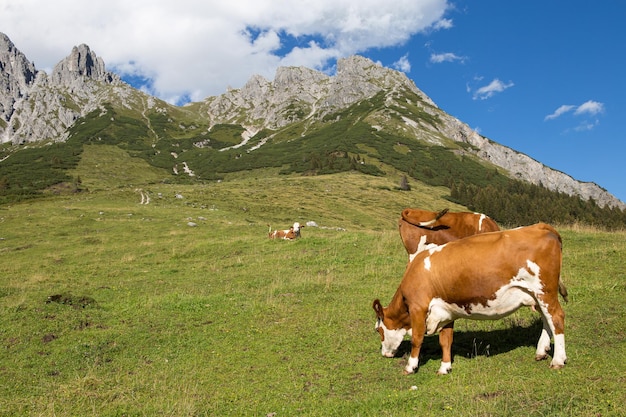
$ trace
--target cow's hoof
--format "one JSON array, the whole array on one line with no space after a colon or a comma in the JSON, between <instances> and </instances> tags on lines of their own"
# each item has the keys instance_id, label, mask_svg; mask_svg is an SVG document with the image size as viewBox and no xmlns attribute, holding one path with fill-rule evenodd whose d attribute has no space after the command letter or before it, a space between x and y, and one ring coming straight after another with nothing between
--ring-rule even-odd
<instances>
[{"instance_id":1,"label":"cow's hoof","mask_svg":"<svg viewBox=\"0 0 626 417\"><path fill-rule=\"evenodd\" d=\"M442 362L440 367L436 373L438 375L446 375L452 372L451 363L449 362Z\"/></svg>"},{"instance_id":2,"label":"cow's hoof","mask_svg":"<svg viewBox=\"0 0 626 417\"><path fill-rule=\"evenodd\" d=\"M566 365L562 364L550 364L550 369L553 369L557 370L562 368Z\"/></svg>"},{"instance_id":3,"label":"cow's hoof","mask_svg":"<svg viewBox=\"0 0 626 417\"><path fill-rule=\"evenodd\" d=\"M545 360L548 356L547 354L542 354L544 355L538 354L536 354L535 359L537 361Z\"/></svg>"}]
</instances>

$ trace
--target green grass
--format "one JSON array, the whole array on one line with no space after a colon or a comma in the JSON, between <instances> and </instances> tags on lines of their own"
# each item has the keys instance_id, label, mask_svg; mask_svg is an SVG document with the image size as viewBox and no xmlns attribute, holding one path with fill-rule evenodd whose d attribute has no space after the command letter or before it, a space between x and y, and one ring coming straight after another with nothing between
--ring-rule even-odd
<instances>
[{"instance_id":1,"label":"green grass","mask_svg":"<svg viewBox=\"0 0 626 417\"><path fill-rule=\"evenodd\" d=\"M135 186L144 187L148 184L166 181L170 173L163 169L153 167L140 158L131 158L128 153L115 146L99 145L85 145L83 151L83 157L79 166L74 173L74 177L80 177L82 187L92 191L113 189L124 183L125 188Z\"/></svg>"},{"instance_id":2,"label":"green grass","mask_svg":"<svg viewBox=\"0 0 626 417\"><path fill-rule=\"evenodd\" d=\"M536 313L521 311L506 319L492 322L458 321L455 334L453 374L441 377L435 375L441 357L436 337L427 337L418 374L402 376L406 358L383 359L374 325L373 299L378 297L387 304L400 281L407 259L395 227L402 207L462 209L443 200L444 192L412 182L409 193L395 190L398 180L354 174L309 177L269 175L262 171L233 175L224 181L199 185L162 184L159 171L146 173L142 164L111 153L108 167L96 169L85 157L75 172L92 191L0 207L0 415L65 416L267 416L382 416L448 415L453 416L613 416L625 409L626 334L623 329L625 286L626 234L565 229L563 274L572 300L565 306L568 365L560 371L549 371L547 362L534 362L534 351L540 328ZM295 221L316 221L320 227L304 227L301 239L295 242L267 240L267 224L283 229ZM109 176L123 171L126 177L139 179L114 188ZM150 192L151 203L141 206L136 187Z\"/></svg>"}]
</instances>

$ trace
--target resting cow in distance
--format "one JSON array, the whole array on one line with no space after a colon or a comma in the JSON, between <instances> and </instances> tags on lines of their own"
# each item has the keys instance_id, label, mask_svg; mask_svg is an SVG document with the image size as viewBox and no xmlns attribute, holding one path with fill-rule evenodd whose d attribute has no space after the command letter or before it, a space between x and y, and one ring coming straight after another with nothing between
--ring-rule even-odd
<instances>
[{"instance_id":1,"label":"resting cow in distance","mask_svg":"<svg viewBox=\"0 0 626 417\"><path fill-rule=\"evenodd\" d=\"M420 252L435 245L439 245L476 234L500 230L497 224L490 218L484 214L467 212L449 212L445 209L437 213L418 209L406 208L402 212L398 225L401 238L409 257L409 262Z\"/></svg>"},{"instance_id":2,"label":"resting cow in distance","mask_svg":"<svg viewBox=\"0 0 626 417\"><path fill-rule=\"evenodd\" d=\"M271 239L278 239L293 240L300 237L300 229L306 226L300 224L299 222L295 222L289 229L285 230L276 230L272 231L270 225L268 225L269 229L268 237Z\"/></svg>"},{"instance_id":3,"label":"resting cow in distance","mask_svg":"<svg viewBox=\"0 0 626 417\"><path fill-rule=\"evenodd\" d=\"M417 370L420 350L425 334L431 335L439 331L439 341L442 351L442 362L437 374L446 374L451 371L451 350L454 320L461 318L480 320L492 320L504 317L524 306L536 305L542 316L543 327L536 349L535 360L546 359L552 337L554 341L554 352L550 368L562 368L566 362L564 331L564 313L558 298L559 293L567 302L567 292L560 278L562 255L562 242L557 230L546 224L541 223L534 225L510 230L475 235L426 250L418 254L408 266L401 282L388 307L383 307L377 298L372 305L377 317L376 328L381 338L381 354L393 358L406 333L411 335L411 354L403 373L410 374Z\"/></svg>"}]
</instances>

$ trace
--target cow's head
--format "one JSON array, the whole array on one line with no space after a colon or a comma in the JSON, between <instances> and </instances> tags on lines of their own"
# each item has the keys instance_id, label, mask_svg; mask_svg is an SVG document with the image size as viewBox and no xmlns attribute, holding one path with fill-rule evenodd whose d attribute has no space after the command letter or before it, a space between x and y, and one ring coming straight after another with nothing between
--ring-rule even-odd
<instances>
[{"instance_id":1,"label":"cow's head","mask_svg":"<svg viewBox=\"0 0 626 417\"><path fill-rule=\"evenodd\" d=\"M295 234L295 237L300 237L300 229L306 226L302 225L298 222L294 222L293 226L289 229Z\"/></svg>"},{"instance_id":2,"label":"cow's head","mask_svg":"<svg viewBox=\"0 0 626 417\"><path fill-rule=\"evenodd\" d=\"M376 325L375 329L379 334L381 338L381 354L386 357L394 357L407 332L405 328L401 326L395 329L390 328L387 326L396 327L392 325L390 320L387 320L387 325L386 323L384 309L379 300L377 298L373 303L373 309L375 310L377 317Z\"/></svg>"}]
</instances>

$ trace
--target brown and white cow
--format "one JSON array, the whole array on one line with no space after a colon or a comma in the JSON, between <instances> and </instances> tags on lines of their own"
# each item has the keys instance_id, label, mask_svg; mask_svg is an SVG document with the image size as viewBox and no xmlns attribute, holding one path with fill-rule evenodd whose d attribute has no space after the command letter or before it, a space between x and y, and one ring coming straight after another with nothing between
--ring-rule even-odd
<instances>
[{"instance_id":1,"label":"brown and white cow","mask_svg":"<svg viewBox=\"0 0 626 417\"><path fill-rule=\"evenodd\" d=\"M300 224L299 222L295 222L289 229L285 230L276 230L272 231L269 225L269 230L268 237L271 239L278 239L293 240L300 237L300 229L306 226Z\"/></svg>"},{"instance_id":2,"label":"brown and white cow","mask_svg":"<svg viewBox=\"0 0 626 417\"><path fill-rule=\"evenodd\" d=\"M420 252L435 245L439 245L476 234L500 230L497 224L490 218L484 214L467 212L450 212L446 209L439 212L435 212L418 209L406 208L402 212L398 225L401 238L409 257L409 262Z\"/></svg>"},{"instance_id":3,"label":"brown and white cow","mask_svg":"<svg viewBox=\"0 0 626 417\"><path fill-rule=\"evenodd\" d=\"M461 318L484 320L491 320L505 317L521 307L536 304L543 318L543 328L537 345L535 360L545 359L550 348L551 337L554 337L554 353L550 368L562 368L566 361L564 334L564 313L558 299L559 292L567 302L567 292L560 279L562 252L561 237L555 229L547 224L540 223L535 225L509 230L475 235L423 251L408 265L401 283L388 307L383 307L377 298L372 304L377 316L376 329L381 336L383 356L393 357L406 334L411 335L411 354L404 371L406 375L415 372L418 366L418 358L424 335L439 332L439 342L442 349L442 362L437 374L446 374L451 371L451 350L454 320Z\"/></svg>"}]
</instances>

